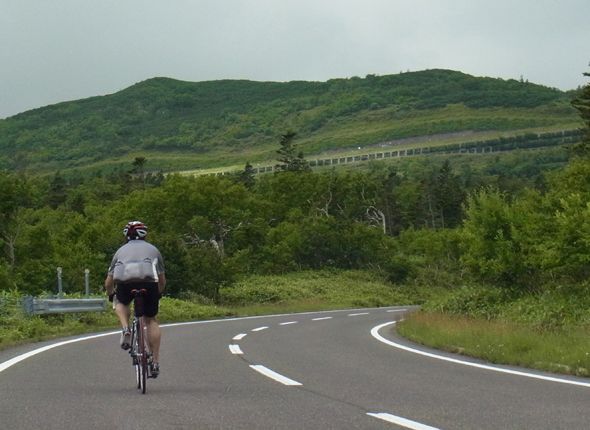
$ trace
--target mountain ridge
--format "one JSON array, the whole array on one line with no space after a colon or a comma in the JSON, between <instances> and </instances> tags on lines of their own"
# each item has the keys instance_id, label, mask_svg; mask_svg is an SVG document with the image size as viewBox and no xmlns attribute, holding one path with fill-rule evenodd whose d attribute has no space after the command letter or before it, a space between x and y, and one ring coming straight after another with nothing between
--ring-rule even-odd
<instances>
[{"instance_id":1,"label":"mountain ridge","mask_svg":"<svg viewBox=\"0 0 590 430\"><path fill-rule=\"evenodd\" d=\"M307 153L375 143L384 140L460 131L513 130L561 125L571 128L577 120L575 110L568 105L573 93L522 81L475 77L451 70L435 69L390 75L330 79L324 82L305 81L267 82L244 80L222 80L191 82L162 77L147 79L113 94L60 103L27 111L0 121L0 169L35 172L78 169L112 169L140 155L150 159L150 169L164 169L224 165L271 157L280 135L289 129L297 131L300 148Z\"/></svg>"}]
</instances>

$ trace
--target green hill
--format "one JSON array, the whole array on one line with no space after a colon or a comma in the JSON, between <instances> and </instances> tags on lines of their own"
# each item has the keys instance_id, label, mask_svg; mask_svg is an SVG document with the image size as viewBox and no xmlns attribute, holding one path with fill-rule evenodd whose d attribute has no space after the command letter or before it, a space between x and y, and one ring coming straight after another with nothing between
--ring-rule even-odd
<instances>
[{"instance_id":1,"label":"green hill","mask_svg":"<svg viewBox=\"0 0 590 430\"><path fill-rule=\"evenodd\" d=\"M297 131L299 148L309 155L326 150L373 144L387 140L461 131L551 130L576 128L581 120L569 103L572 93L526 82L488 78L480 78L449 70L429 70L385 76L368 75L364 78L334 79L324 82L256 82L241 80L226 80L202 82L184 82L166 78L153 78L134 85L115 94L56 104L28 111L0 121L0 168L34 173L54 170L89 169L111 170L120 165L127 165L137 156L145 156L149 162L146 168L150 170L218 167L274 159L279 135L290 129Z\"/></svg>"}]
</instances>

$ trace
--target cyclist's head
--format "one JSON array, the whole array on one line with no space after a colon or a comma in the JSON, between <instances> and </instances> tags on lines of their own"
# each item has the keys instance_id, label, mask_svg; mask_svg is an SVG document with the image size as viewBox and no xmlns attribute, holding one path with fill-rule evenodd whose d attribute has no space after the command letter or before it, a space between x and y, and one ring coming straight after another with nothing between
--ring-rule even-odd
<instances>
[{"instance_id":1,"label":"cyclist's head","mask_svg":"<svg viewBox=\"0 0 590 430\"><path fill-rule=\"evenodd\" d=\"M130 221L125 227L123 231L124 234L128 240L140 239L144 240L148 230L146 226L142 222L138 221Z\"/></svg>"}]
</instances>

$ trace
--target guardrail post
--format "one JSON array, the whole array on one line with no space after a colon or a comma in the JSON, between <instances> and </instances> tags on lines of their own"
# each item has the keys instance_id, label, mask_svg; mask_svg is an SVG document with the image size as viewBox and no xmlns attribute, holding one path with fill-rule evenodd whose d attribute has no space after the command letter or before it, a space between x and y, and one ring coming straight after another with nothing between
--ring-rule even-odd
<instances>
[{"instance_id":1,"label":"guardrail post","mask_svg":"<svg viewBox=\"0 0 590 430\"><path fill-rule=\"evenodd\" d=\"M85 269L85 278L86 298L89 298L90 294L89 287L89 269Z\"/></svg>"},{"instance_id":2,"label":"guardrail post","mask_svg":"<svg viewBox=\"0 0 590 430\"><path fill-rule=\"evenodd\" d=\"M58 267L57 269L58 277L58 298L61 299L62 299L63 295L62 276L62 267Z\"/></svg>"},{"instance_id":3,"label":"guardrail post","mask_svg":"<svg viewBox=\"0 0 590 430\"><path fill-rule=\"evenodd\" d=\"M22 298L23 308L24 310L27 315L33 315L34 313L34 300L32 296L25 296Z\"/></svg>"}]
</instances>

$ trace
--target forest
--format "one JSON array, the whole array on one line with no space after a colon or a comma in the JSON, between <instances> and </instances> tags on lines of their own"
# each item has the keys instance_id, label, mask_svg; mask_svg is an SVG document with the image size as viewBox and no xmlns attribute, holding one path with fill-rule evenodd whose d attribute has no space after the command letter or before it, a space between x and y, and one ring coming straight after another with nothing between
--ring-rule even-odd
<instances>
[{"instance_id":1,"label":"forest","mask_svg":"<svg viewBox=\"0 0 590 430\"><path fill-rule=\"evenodd\" d=\"M145 159L129 159L126 170L69 176L57 171L52 176L0 171L0 289L10 296L56 294L56 268L62 267L65 294L81 293L86 269L90 270L92 292L101 294L105 272L116 249L124 243L122 228L128 221L138 219L149 225L149 238L165 255L168 282L167 296L219 303L222 296L229 297L242 279L254 275L267 276L318 271L338 273L353 270L374 274L394 292L418 286L422 295L413 295L413 304L422 304L425 310L489 319L504 318L532 323L546 330L569 324L587 326L590 322L590 285L587 278L590 273L590 86L586 85L571 103L582 125L579 142L532 151L521 150L477 155L428 155L385 160L371 160L363 164L311 170L298 144L298 134L290 130L275 142L274 158L282 169L253 176L251 167L231 175L205 176L144 172ZM274 301L271 293L253 290L251 301ZM382 305L378 298L366 305Z\"/></svg>"},{"instance_id":2,"label":"forest","mask_svg":"<svg viewBox=\"0 0 590 430\"><path fill-rule=\"evenodd\" d=\"M577 128L580 119L570 103L577 90L565 92L524 81L477 77L450 70L428 70L381 76L371 75L318 82L256 82L241 80L227 80L203 82L184 82L166 78L154 78L141 82L114 94L61 103L28 111L0 121L0 168L22 173L39 174L61 171L89 173L110 172L123 168L137 156L147 157L150 171L208 168L273 160L278 137L288 130L297 130L300 149L309 155L326 150L369 145L388 140L469 130L474 131L539 130L543 131L572 130Z\"/></svg>"},{"instance_id":3,"label":"forest","mask_svg":"<svg viewBox=\"0 0 590 430\"><path fill-rule=\"evenodd\" d=\"M281 274L295 271L327 269L358 269L375 271L392 283L425 282L436 288L452 286L458 279L526 292L537 292L558 284L574 291L587 281L585 236L590 210L587 205L589 163L560 147L532 152L521 151L477 156L477 163L460 156L407 158L396 163L373 162L364 169L334 169L314 174L308 169L292 169L253 176L246 171L230 176L196 176L137 174L96 176L68 183L59 172L50 179L0 172L0 221L3 251L0 279L1 288L34 295L56 291L56 268L62 266L65 292L81 291L86 267L91 270L93 291L99 293L104 273L114 252L124 241L121 228L131 219L140 219L150 227L150 239L166 256L169 285L168 294L176 298L189 291L216 300L221 289L229 288L242 276L253 274Z\"/></svg>"}]
</instances>

